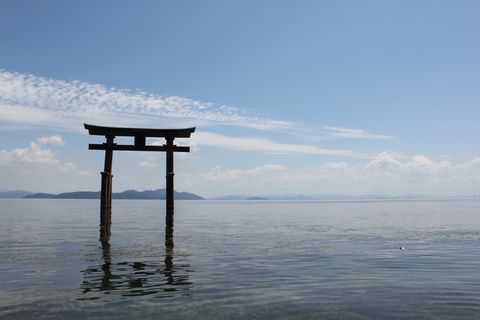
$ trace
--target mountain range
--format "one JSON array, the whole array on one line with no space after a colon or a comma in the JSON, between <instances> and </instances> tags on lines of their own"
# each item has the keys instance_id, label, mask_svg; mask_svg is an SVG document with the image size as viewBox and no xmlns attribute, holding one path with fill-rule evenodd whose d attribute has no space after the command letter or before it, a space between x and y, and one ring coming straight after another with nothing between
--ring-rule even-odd
<instances>
[{"instance_id":1,"label":"mountain range","mask_svg":"<svg viewBox=\"0 0 480 320\"><path fill-rule=\"evenodd\" d=\"M207 200L241 201L246 200L265 200L276 201L280 200L301 201L313 201L317 200L336 201L363 200L423 200L427 199L431 200L452 199L480 199L480 195L462 196L438 196L416 195L403 195L399 196L385 195L347 195L325 194L310 195L294 194L282 194L278 195L229 195L211 198ZM23 190L10 191L0 192L0 198L9 198L64 199L100 199L100 191L87 191L69 192L57 194L41 193L35 193ZM158 189L154 190L147 190L143 191L129 190L112 194L113 199L165 199L165 189ZM204 198L193 193L185 192L175 192L175 199L182 200L204 200Z\"/></svg>"},{"instance_id":2,"label":"mountain range","mask_svg":"<svg viewBox=\"0 0 480 320\"><path fill-rule=\"evenodd\" d=\"M271 195L229 195L212 198L208 200L240 201L247 200L253 200L286 201L338 201L377 200L434 200L457 199L479 199L480 195L462 196L440 196L418 195L349 195L327 194L316 194L312 195L294 194L276 194Z\"/></svg>"},{"instance_id":3,"label":"mountain range","mask_svg":"<svg viewBox=\"0 0 480 320\"><path fill-rule=\"evenodd\" d=\"M10 191L0 192L0 198L22 198L33 193L28 191L22 190L13 190L15 191Z\"/></svg>"},{"instance_id":4,"label":"mountain range","mask_svg":"<svg viewBox=\"0 0 480 320\"><path fill-rule=\"evenodd\" d=\"M100 199L100 191L80 191L78 192L70 192L57 194L41 193L35 193L27 194L21 198L33 199L31 198L38 199ZM148 199L166 199L166 189L157 189L155 190L147 190L143 191L129 190L117 193L112 193L112 199ZM204 198L198 195L192 193L186 192L176 192L175 190L174 195L175 199L180 200L204 200Z\"/></svg>"}]
</instances>

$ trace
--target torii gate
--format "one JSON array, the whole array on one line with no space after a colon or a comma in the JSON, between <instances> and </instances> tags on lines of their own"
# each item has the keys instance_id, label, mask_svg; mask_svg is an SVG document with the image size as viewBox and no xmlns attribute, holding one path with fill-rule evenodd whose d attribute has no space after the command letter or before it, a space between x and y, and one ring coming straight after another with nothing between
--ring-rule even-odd
<instances>
[{"instance_id":1,"label":"torii gate","mask_svg":"<svg viewBox=\"0 0 480 320\"><path fill-rule=\"evenodd\" d=\"M195 131L195 127L180 129L160 129L138 128L112 127L100 126L84 124L90 135L96 135L105 136L106 142L102 144L89 144L89 150L105 150L105 157L104 170L101 174L101 190L100 225L105 228L111 224L112 179L111 171L113 151L166 151L166 206L167 212L166 219L167 225L173 223L174 195L174 152L190 152L189 146L178 146L173 144L174 138L190 138L191 134ZM116 136L130 137L134 137L134 145L120 145L113 142ZM146 137L165 138L166 144L161 146L151 145L146 145Z\"/></svg>"}]
</instances>

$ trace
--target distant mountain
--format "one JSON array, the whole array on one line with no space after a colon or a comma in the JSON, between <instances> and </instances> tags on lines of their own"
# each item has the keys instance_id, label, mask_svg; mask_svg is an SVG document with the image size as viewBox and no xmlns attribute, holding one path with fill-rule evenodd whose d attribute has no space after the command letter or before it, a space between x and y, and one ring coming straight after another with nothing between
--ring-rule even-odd
<instances>
[{"instance_id":1,"label":"distant mountain","mask_svg":"<svg viewBox=\"0 0 480 320\"><path fill-rule=\"evenodd\" d=\"M258 196L246 195L229 195L212 198L209 200L228 200L232 201L253 200L313 200L303 195L295 195L285 194L283 195L262 195Z\"/></svg>"},{"instance_id":2,"label":"distant mountain","mask_svg":"<svg viewBox=\"0 0 480 320\"><path fill-rule=\"evenodd\" d=\"M250 196L236 195L227 195L225 196L221 196L212 198L209 200L230 200L234 201L241 200L248 200L246 199L251 197Z\"/></svg>"},{"instance_id":3,"label":"distant mountain","mask_svg":"<svg viewBox=\"0 0 480 320\"><path fill-rule=\"evenodd\" d=\"M80 191L78 192L70 192L57 194L39 193L29 194L24 196L23 198L32 199L100 199L100 192L86 191ZM166 199L166 189L158 189L156 190L146 190L144 191L128 190L118 193L112 193L112 199L136 199L140 200L151 199ZM176 192L175 190L174 195L176 200L203 200L204 198L195 194L186 192Z\"/></svg>"},{"instance_id":4,"label":"distant mountain","mask_svg":"<svg viewBox=\"0 0 480 320\"><path fill-rule=\"evenodd\" d=\"M32 193L34 194L27 195L22 198L35 198L44 199L55 198L56 196L55 194L41 193Z\"/></svg>"},{"instance_id":5,"label":"distant mountain","mask_svg":"<svg viewBox=\"0 0 480 320\"><path fill-rule=\"evenodd\" d=\"M278 195L261 195L257 196L247 195L228 195L209 199L212 200L240 201L247 200L266 200L277 201L281 200L294 201L316 201L320 200L329 201L359 201L380 200L384 201L389 200L434 200L457 199L475 199L480 198L480 196L436 196L414 195L347 195L325 194L308 195L308 196L300 194L282 194Z\"/></svg>"},{"instance_id":6,"label":"distant mountain","mask_svg":"<svg viewBox=\"0 0 480 320\"><path fill-rule=\"evenodd\" d=\"M61 199L99 199L100 197L100 192L88 191L81 191L77 192L73 192L61 193L53 196L52 198ZM28 196L28 198L33 198L36 194ZM112 196L112 198L114 194L113 192Z\"/></svg>"},{"instance_id":7,"label":"distant mountain","mask_svg":"<svg viewBox=\"0 0 480 320\"><path fill-rule=\"evenodd\" d=\"M437 196L415 195L347 195L325 194L308 195L296 194L282 194L278 195L229 195L212 198L208 200L219 200L234 201L255 200L286 201L314 201L318 200L333 201L350 201L389 200L434 200L457 199L480 199L480 195L464 196ZM16 191L0 192L0 198L25 198L48 199L100 199L100 192L88 191L70 192L57 194L39 193L33 193L21 190ZM166 189L158 189L156 190L148 190L142 191L128 190L118 193L112 193L113 199L166 199ZM204 200L204 198L195 194L186 192L175 192L175 199L180 200Z\"/></svg>"},{"instance_id":8,"label":"distant mountain","mask_svg":"<svg viewBox=\"0 0 480 320\"><path fill-rule=\"evenodd\" d=\"M127 190L123 192L119 193L113 193L112 196L115 199L166 199L166 189L159 189L155 190L146 190L141 192L134 190ZM175 191L174 194L175 199L182 200L204 200L204 198L195 194L187 192L179 192Z\"/></svg>"},{"instance_id":9,"label":"distant mountain","mask_svg":"<svg viewBox=\"0 0 480 320\"><path fill-rule=\"evenodd\" d=\"M16 191L12 191L0 192L0 198L22 198L28 195L33 194L32 192L21 190L14 190Z\"/></svg>"}]
</instances>

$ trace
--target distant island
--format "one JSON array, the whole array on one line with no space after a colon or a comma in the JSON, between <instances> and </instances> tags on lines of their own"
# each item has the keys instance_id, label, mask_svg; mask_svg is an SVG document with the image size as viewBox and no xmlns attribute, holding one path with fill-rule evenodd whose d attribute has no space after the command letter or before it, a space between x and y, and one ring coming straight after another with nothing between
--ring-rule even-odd
<instances>
[{"instance_id":1,"label":"distant island","mask_svg":"<svg viewBox=\"0 0 480 320\"><path fill-rule=\"evenodd\" d=\"M100 199L100 191L79 191L77 192L69 192L57 194L41 193L33 193L25 195L20 198L31 199ZM112 193L112 198L115 199L151 200L166 199L166 189L157 189L155 190L146 190L144 191L128 190L118 193ZM204 198L193 193L185 192L179 192L175 191L174 194L176 200L204 200Z\"/></svg>"}]
</instances>

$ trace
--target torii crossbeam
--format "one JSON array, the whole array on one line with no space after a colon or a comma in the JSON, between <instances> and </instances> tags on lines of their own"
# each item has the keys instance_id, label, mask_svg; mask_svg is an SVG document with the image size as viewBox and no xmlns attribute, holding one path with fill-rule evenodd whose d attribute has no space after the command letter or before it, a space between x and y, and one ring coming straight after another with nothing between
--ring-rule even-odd
<instances>
[{"instance_id":1,"label":"torii crossbeam","mask_svg":"<svg viewBox=\"0 0 480 320\"><path fill-rule=\"evenodd\" d=\"M101 195L100 222L101 226L109 226L111 222L112 179L112 163L113 151L162 151L166 152L166 191L167 225L169 220L173 221L174 198L174 152L190 152L189 146L178 146L173 143L175 138L190 138L191 134L195 131L195 127L180 129L160 129L138 128L112 127L100 126L84 124L90 135L96 135L105 136L106 142L102 144L89 144L89 150L105 150L105 157L104 170L101 174ZM115 143L114 140L116 136L129 137L134 137L134 145L120 145ZM161 146L151 145L146 145L146 137L165 138L166 144Z\"/></svg>"}]
</instances>

